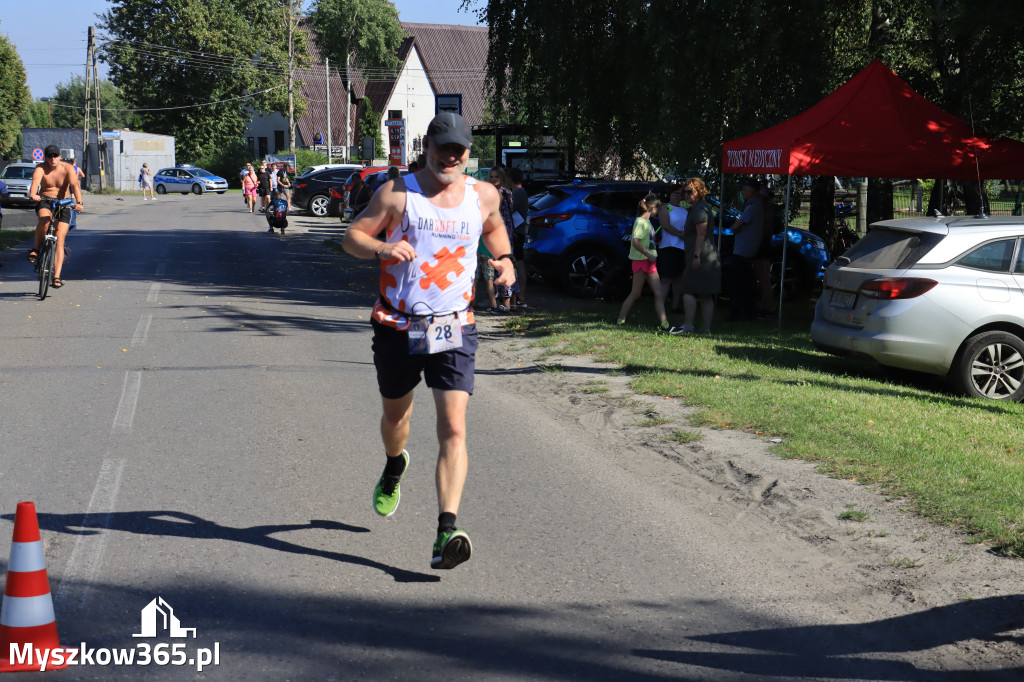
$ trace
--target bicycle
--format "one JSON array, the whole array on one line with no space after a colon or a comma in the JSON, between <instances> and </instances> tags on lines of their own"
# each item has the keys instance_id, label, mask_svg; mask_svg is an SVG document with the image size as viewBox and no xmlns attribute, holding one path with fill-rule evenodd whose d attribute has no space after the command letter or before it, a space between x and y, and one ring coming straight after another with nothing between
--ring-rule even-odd
<instances>
[{"instance_id":1,"label":"bicycle","mask_svg":"<svg viewBox=\"0 0 1024 682\"><path fill-rule=\"evenodd\" d=\"M36 256L35 268L39 278L39 284L38 295L41 300L45 300L53 277L57 239L57 228L60 209L66 206L72 206L76 203L73 197L62 199L47 199L51 215L49 224L44 239Z\"/></svg>"}]
</instances>

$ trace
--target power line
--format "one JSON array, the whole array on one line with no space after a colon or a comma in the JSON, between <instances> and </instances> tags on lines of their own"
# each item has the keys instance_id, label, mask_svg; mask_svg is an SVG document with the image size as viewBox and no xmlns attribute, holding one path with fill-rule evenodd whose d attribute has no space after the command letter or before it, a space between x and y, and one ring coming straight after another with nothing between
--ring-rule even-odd
<instances>
[{"instance_id":1,"label":"power line","mask_svg":"<svg viewBox=\"0 0 1024 682\"><path fill-rule=\"evenodd\" d=\"M210 102L161 108L116 108L104 107L103 111L136 112L168 111L208 106L251 98L259 95L268 93L286 86L283 84L268 89L232 98ZM52 106L80 110L82 105L74 105L52 104Z\"/></svg>"}]
</instances>

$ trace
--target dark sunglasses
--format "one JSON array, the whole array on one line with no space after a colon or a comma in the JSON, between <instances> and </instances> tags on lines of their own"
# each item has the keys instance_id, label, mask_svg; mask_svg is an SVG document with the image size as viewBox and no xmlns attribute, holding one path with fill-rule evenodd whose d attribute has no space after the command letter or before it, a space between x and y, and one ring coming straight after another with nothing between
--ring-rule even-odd
<instances>
[{"instance_id":1,"label":"dark sunglasses","mask_svg":"<svg viewBox=\"0 0 1024 682\"><path fill-rule=\"evenodd\" d=\"M44 156L47 158L60 158L61 155L59 153L55 154L51 153Z\"/></svg>"}]
</instances>

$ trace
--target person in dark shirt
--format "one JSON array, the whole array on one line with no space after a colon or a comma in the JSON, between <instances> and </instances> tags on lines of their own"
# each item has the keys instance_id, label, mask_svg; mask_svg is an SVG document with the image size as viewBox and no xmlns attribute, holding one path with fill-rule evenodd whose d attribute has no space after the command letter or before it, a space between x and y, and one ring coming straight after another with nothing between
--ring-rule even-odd
<instances>
[{"instance_id":1,"label":"person in dark shirt","mask_svg":"<svg viewBox=\"0 0 1024 682\"><path fill-rule=\"evenodd\" d=\"M261 212L265 214L271 200L271 177L265 161L260 163L260 167L257 176L258 186L257 190L260 197L261 205Z\"/></svg>"},{"instance_id":2,"label":"person in dark shirt","mask_svg":"<svg viewBox=\"0 0 1024 682\"><path fill-rule=\"evenodd\" d=\"M361 174L357 173L353 179L353 186L350 192L349 199L349 205L352 210L352 220L355 220L358 216L368 205L374 193L365 182Z\"/></svg>"}]
</instances>

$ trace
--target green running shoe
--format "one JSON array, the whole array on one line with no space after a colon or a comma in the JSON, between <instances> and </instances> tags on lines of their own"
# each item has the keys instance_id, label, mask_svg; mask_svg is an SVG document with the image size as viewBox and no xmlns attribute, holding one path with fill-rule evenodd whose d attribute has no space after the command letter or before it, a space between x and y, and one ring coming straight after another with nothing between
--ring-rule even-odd
<instances>
[{"instance_id":1,"label":"green running shoe","mask_svg":"<svg viewBox=\"0 0 1024 682\"><path fill-rule=\"evenodd\" d=\"M403 450L401 456L406 464L402 474L398 476L390 476L386 472L382 474L374 489L373 496L373 506L376 513L389 518L397 509L400 499L400 483L408 467L409 457L407 451Z\"/></svg>"},{"instance_id":2,"label":"green running shoe","mask_svg":"<svg viewBox=\"0 0 1024 682\"><path fill-rule=\"evenodd\" d=\"M433 553L431 564L431 569L450 569L468 560L472 552L472 546L468 534L463 531L453 528L449 528L439 532L433 547Z\"/></svg>"}]
</instances>

